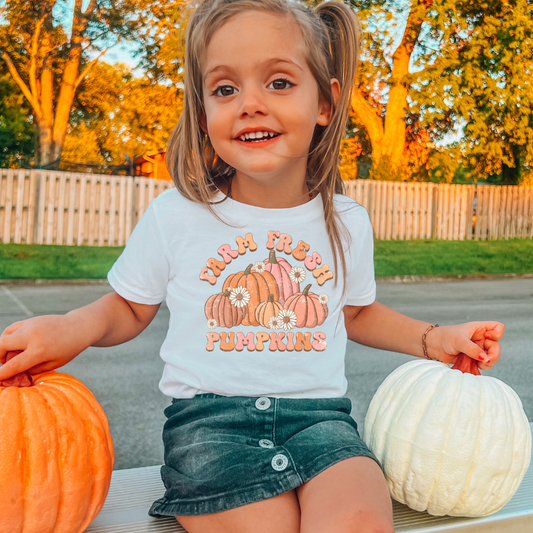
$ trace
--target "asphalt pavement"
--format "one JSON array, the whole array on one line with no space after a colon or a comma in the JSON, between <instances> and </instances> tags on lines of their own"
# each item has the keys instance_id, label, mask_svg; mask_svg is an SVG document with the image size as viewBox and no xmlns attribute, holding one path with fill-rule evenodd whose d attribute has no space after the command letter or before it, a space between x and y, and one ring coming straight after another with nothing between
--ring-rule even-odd
<instances>
[{"instance_id":1,"label":"asphalt pavement","mask_svg":"<svg viewBox=\"0 0 533 533\"><path fill-rule=\"evenodd\" d=\"M93 392L108 416L116 451L115 469L120 469L163 464L162 428L165 421L163 410L171 402L157 389L164 365L158 355L168 327L169 312L164 303L151 325L138 337L123 345L107 348L89 348L74 360L59 370L73 375L84 382ZM454 281L435 283L378 283L378 301L414 318L444 325L476 320L497 320L506 324L506 332L502 342L502 359L496 366L485 374L500 379L513 388L521 398L528 420L533 422L533 279ZM44 314L62 314L91 302L112 290L107 284L75 285L7 285L0 286L0 331L15 321ZM349 383L347 395L353 402L352 414L362 431L364 416L373 395L386 376L401 364L414 359L410 356L377 350L347 342L346 372Z\"/></svg>"}]
</instances>

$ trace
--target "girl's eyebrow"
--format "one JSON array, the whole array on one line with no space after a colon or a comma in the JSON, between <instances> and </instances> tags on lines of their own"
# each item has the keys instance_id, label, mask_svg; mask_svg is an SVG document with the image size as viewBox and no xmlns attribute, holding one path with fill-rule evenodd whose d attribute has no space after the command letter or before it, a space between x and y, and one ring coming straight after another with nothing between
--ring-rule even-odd
<instances>
[{"instance_id":1,"label":"girl's eyebrow","mask_svg":"<svg viewBox=\"0 0 533 533\"><path fill-rule=\"evenodd\" d=\"M259 67L260 66L264 68L271 66L275 64L283 63L291 65L295 67L303 72L303 68L295 62L289 59L279 58L270 58L266 60L259 63ZM210 75L215 73L219 71L224 71L228 72L235 73L235 69L228 65L217 65L208 71L205 76L206 78Z\"/></svg>"}]
</instances>

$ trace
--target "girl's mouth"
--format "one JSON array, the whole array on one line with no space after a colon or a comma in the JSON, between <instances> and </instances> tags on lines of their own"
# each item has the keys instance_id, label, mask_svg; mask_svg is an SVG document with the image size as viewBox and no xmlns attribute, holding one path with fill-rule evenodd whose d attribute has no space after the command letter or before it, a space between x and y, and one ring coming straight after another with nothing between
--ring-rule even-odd
<instances>
[{"instance_id":1,"label":"girl's mouth","mask_svg":"<svg viewBox=\"0 0 533 533\"><path fill-rule=\"evenodd\" d=\"M279 137L280 133L275 133L272 131L253 131L245 133L236 138L239 140L248 143L263 143L272 139Z\"/></svg>"},{"instance_id":2,"label":"girl's mouth","mask_svg":"<svg viewBox=\"0 0 533 533\"><path fill-rule=\"evenodd\" d=\"M245 145L249 147L257 147L262 146L269 145L275 142L282 134L278 134L272 137L264 137L261 139L251 139L243 141L239 138L236 138L236 141L240 144Z\"/></svg>"}]
</instances>

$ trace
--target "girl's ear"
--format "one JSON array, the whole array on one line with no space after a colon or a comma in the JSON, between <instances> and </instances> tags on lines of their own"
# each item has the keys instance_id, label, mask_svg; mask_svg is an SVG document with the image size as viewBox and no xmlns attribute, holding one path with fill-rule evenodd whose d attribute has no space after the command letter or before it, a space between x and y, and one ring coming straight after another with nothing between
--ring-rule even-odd
<instances>
[{"instance_id":1,"label":"girl's ear","mask_svg":"<svg viewBox=\"0 0 533 533\"><path fill-rule=\"evenodd\" d=\"M317 124L324 126L328 125L331 122L332 112L330 104L324 101L321 101L319 109L319 115L317 120ZM336 78L331 78L331 88L335 105L337 106L340 95L340 84Z\"/></svg>"}]
</instances>

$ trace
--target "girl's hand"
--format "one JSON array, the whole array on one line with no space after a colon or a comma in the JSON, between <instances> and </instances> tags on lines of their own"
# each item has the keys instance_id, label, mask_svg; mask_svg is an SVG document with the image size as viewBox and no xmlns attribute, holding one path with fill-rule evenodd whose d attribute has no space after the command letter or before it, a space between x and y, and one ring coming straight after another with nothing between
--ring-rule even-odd
<instances>
[{"instance_id":1,"label":"girl's hand","mask_svg":"<svg viewBox=\"0 0 533 533\"><path fill-rule=\"evenodd\" d=\"M0 382L27 370L31 375L55 369L64 365L73 359L89 345L72 318L68 316L56 315L49 315L32 318L15 323L6 328L0 337L0 363L4 366L0 367ZM7 352L23 351L19 354L6 362Z\"/></svg>"},{"instance_id":2,"label":"girl's hand","mask_svg":"<svg viewBox=\"0 0 533 533\"><path fill-rule=\"evenodd\" d=\"M499 322L491 321L483 322L479 321L435 328L428 333L426 338L428 354L431 358L440 360L446 363L454 364L459 354L463 353L477 361L480 369L485 370L492 368L500 358L500 347L499 340L503 337L505 330L505 325Z\"/></svg>"}]
</instances>

